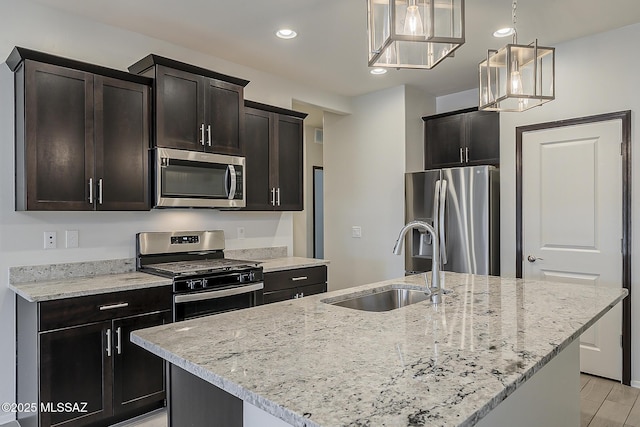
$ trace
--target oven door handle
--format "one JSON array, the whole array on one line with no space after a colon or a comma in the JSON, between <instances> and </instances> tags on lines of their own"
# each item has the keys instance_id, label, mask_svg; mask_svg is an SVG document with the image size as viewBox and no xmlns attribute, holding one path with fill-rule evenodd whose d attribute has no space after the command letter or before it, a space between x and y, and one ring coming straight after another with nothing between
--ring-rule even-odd
<instances>
[{"instance_id":1,"label":"oven door handle","mask_svg":"<svg viewBox=\"0 0 640 427\"><path fill-rule=\"evenodd\" d=\"M264 283L260 282L260 283L220 290L204 292L200 292L195 294L181 295L177 295L173 298L175 303L182 303L205 300L220 298L254 292L264 288Z\"/></svg>"}]
</instances>

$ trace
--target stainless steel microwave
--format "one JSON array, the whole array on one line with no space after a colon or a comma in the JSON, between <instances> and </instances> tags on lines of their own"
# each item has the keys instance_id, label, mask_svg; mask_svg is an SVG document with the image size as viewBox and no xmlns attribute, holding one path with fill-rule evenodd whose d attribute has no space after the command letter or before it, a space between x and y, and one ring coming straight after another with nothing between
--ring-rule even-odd
<instances>
[{"instance_id":1,"label":"stainless steel microwave","mask_svg":"<svg viewBox=\"0 0 640 427\"><path fill-rule=\"evenodd\" d=\"M163 148L156 148L154 152L155 160L155 172L156 198L155 207L161 208L170 207L228 208L239 208L245 206L245 158L241 157Z\"/></svg>"}]
</instances>

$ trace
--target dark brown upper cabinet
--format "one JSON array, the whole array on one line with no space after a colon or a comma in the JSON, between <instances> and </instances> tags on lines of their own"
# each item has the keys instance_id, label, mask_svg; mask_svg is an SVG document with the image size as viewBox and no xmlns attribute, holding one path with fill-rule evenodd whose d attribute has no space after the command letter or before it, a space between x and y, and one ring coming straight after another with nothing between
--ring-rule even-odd
<instances>
[{"instance_id":1,"label":"dark brown upper cabinet","mask_svg":"<svg viewBox=\"0 0 640 427\"><path fill-rule=\"evenodd\" d=\"M246 156L246 207L242 210L285 211L303 210L303 120L307 114L250 101L245 101Z\"/></svg>"},{"instance_id":2,"label":"dark brown upper cabinet","mask_svg":"<svg viewBox=\"0 0 640 427\"><path fill-rule=\"evenodd\" d=\"M15 72L16 146L16 210L150 210L148 173L150 134L150 107L151 79L21 48L15 48L7 60L8 67Z\"/></svg>"},{"instance_id":3,"label":"dark brown upper cabinet","mask_svg":"<svg viewBox=\"0 0 640 427\"><path fill-rule=\"evenodd\" d=\"M129 67L130 72L154 78L155 106L155 146L232 155L244 155L244 88L249 81L221 74L202 68L155 55L149 55Z\"/></svg>"},{"instance_id":4,"label":"dark brown upper cabinet","mask_svg":"<svg viewBox=\"0 0 640 427\"><path fill-rule=\"evenodd\" d=\"M427 117L423 117L424 123L424 166L425 170L450 167L482 165L499 165L499 112L479 111L475 108Z\"/></svg>"}]
</instances>

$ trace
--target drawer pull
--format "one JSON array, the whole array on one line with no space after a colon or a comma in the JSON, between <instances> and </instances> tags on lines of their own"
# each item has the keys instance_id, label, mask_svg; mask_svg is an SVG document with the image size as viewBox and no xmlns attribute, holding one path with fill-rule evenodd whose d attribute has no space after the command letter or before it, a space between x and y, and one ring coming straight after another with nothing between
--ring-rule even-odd
<instances>
[{"instance_id":1,"label":"drawer pull","mask_svg":"<svg viewBox=\"0 0 640 427\"><path fill-rule=\"evenodd\" d=\"M297 281L306 280L309 278L306 276L300 276L298 277L294 277L290 279L293 281Z\"/></svg>"},{"instance_id":2,"label":"drawer pull","mask_svg":"<svg viewBox=\"0 0 640 427\"><path fill-rule=\"evenodd\" d=\"M125 302L121 303L120 303L109 305L100 306L99 309L101 311L114 309L128 307L129 303Z\"/></svg>"}]
</instances>

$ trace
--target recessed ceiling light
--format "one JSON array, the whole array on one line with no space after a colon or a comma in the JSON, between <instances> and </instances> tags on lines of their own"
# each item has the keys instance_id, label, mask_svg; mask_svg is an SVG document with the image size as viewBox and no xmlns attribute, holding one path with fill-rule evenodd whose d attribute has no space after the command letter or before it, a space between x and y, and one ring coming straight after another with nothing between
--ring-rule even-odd
<instances>
[{"instance_id":1,"label":"recessed ceiling light","mask_svg":"<svg viewBox=\"0 0 640 427\"><path fill-rule=\"evenodd\" d=\"M284 29L281 29L276 32L276 36L283 39L291 39L296 37L297 33L293 30L286 28L282 28Z\"/></svg>"},{"instance_id":2,"label":"recessed ceiling light","mask_svg":"<svg viewBox=\"0 0 640 427\"><path fill-rule=\"evenodd\" d=\"M381 75L387 73L387 70L383 68L374 68L370 70L370 73L374 75Z\"/></svg>"},{"instance_id":3,"label":"recessed ceiling light","mask_svg":"<svg viewBox=\"0 0 640 427\"><path fill-rule=\"evenodd\" d=\"M511 27L505 27L507 28L502 28L498 30L496 30L493 34L494 37L507 37L512 35L515 33L515 29Z\"/></svg>"}]
</instances>

